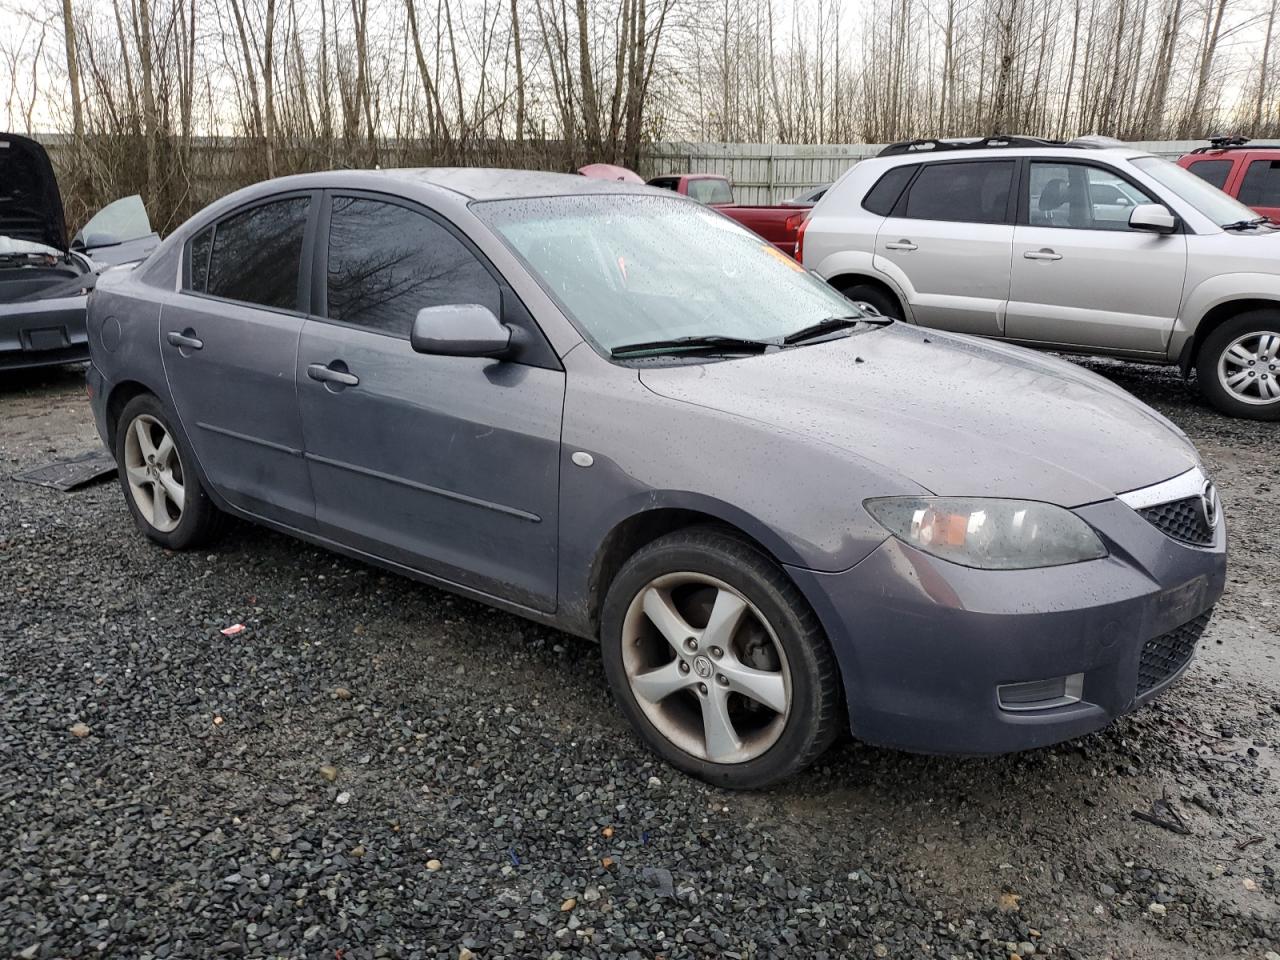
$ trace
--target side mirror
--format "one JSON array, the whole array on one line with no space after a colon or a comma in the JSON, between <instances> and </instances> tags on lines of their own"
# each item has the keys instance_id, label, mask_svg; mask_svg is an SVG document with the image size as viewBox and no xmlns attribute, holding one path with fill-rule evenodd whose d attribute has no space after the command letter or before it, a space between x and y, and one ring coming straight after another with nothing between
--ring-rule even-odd
<instances>
[{"instance_id":1,"label":"side mirror","mask_svg":"<svg viewBox=\"0 0 1280 960\"><path fill-rule=\"evenodd\" d=\"M512 343L512 329L500 322L489 308L475 304L451 304L420 309L412 325L410 339L412 348L419 353L448 356L481 357L501 357L509 351Z\"/></svg>"},{"instance_id":2,"label":"side mirror","mask_svg":"<svg viewBox=\"0 0 1280 960\"><path fill-rule=\"evenodd\" d=\"M1172 233L1177 229L1178 223L1177 217L1163 204L1140 204L1134 207L1129 218L1129 225L1132 229L1164 234Z\"/></svg>"}]
</instances>

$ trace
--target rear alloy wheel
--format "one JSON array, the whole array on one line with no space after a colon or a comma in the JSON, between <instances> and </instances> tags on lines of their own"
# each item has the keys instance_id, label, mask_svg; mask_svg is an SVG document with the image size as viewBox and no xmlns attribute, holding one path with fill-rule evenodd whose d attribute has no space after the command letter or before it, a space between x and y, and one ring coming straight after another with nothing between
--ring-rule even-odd
<instances>
[{"instance_id":1,"label":"rear alloy wheel","mask_svg":"<svg viewBox=\"0 0 1280 960\"><path fill-rule=\"evenodd\" d=\"M700 527L669 534L643 548L624 565L609 590L602 619L602 644L606 671L618 705L652 748L676 767L720 786L748 789L767 785L797 772L822 754L844 724L835 658L816 617L785 573L753 544L727 529Z\"/></svg>"},{"instance_id":2,"label":"rear alloy wheel","mask_svg":"<svg viewBox=\"0 0 1280 960\"><path fill-rule=\"evenodd\" d=\"M154 541L172 549L184 549L205 544L218 532L222 516L203 488L192 466L194 458L171 426L167 413L156 397L143 393L128 402L117 421L114 452L121 484L129 509L141 531Z\"/></svg>"},{"instance_id":3,"label":"rear alloy wheel","mask_svg":"<svg viewBox=\"0 0 1280 960\"><path fill-rule=\"evenodd\" d=\"M1215 407L1232 416L1263 420L1280 420L1280 313L1273 310L1254 310L1237 316L1218 327L1205 339L1197 359L1197 376L1202 391Z\"/></svg>"}]
</instances>

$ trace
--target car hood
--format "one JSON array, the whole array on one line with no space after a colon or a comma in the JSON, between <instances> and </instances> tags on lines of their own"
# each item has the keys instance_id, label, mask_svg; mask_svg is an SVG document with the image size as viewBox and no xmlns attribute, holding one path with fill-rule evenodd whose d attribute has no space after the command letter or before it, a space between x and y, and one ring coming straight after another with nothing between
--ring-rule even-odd
<instances>
[{"instance_id":1,"label":"car hood","mask_svg":"<svg viewBox=\"0 0 1280 960\"><path fill-rule=\"evenodd\" d=\"M664 397L719 410L840 447L863 461L892 472L940 495L979 495L1041 500L1071 507L1094 502L1183 473L1198 464L1198 456L1186 437L1165 418L1106 380L1065 361L1010 346L896 324L832 341L724 362L642 368L639 378L649 389Z\"/></svg>"},{"instance_id":2,"label":"car hood","mask_svg":"<svg viewBox=\"0 0 1280 960\"><path fill-rule=\"evenodd\" d=\"M50 159L44 147L35 141L16 135L0 133L0 235L41 244L63 251L68 250L62 199Z\"/></svg>"}]
</instances>

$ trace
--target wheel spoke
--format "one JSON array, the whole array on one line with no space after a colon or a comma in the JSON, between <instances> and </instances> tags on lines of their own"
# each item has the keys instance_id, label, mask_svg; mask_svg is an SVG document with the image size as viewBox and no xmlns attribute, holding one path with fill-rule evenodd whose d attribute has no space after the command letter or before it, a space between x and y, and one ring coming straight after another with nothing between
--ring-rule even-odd
<instances>
[{"instance_id":1,"label":"wheel spoke","mask_svg":"<svg viewBox=\"0 0 1280 960\"><path fill-rule=\"evenodd\" d=\"M144 461L148 460L156 454L156 448L152 441L150 433L150 424L141 418L134 421L134 431Z\"/></svg>"},{"instance_id":2,"label":"wheel spoke","mask_svg":"<svg viewBox=\"0 0 1280 960\"><path fill-rule=\"evenodd\" d=\"M127 466L126 471L127 475L132 482L139 485L148 484L151 482L151 478L144 466Z\"/></svg>"},{"instance_id":3,"label":"wheel spoke","mask_svg":"<svg viewBox=\"0 0 1280 960\"><path fill-rule=\"evenodd\" d=\"M1280 335L1274 334L1265 334L1260 339L1258 350L1258 355L1267 357L1269 361L1274 360L1280 348Z\"/></svg>"},{"instance_id":4,"label":"wheel spoke","mask_svg":"<svg viewBox=\"0 0 1280 960\"><path fill-rule=\"evenodd\" d=\"M1249 370L1240 370L1231 376L1227 377L1226 382L1229 387L1233 389L1239 389L1242 385L1247 384L1250 379Z\"/></svg>"},{"instance_id":5,"label":"wheel spoke","mask_svg":"<svg viewBox=\"0 0 1280 960\"><path fill-rule=\"evenodd\" d=\"M671 646L678 653L682 651L685 639L698 634L674 607L669 593L650 586L644 594L643 611Z\"/></svg>"},{"instance_id":6,"label":"wheel spoke","mask_svg":"<svg viewBox=\"0 0 1280 960\"><path fill-rule=\"evenodd\" d=\"M1262 397L1269 399L1274 399L1280 396L1280 382L1273 378L1269 378L1261 381L1259 389Z\"/></svg>"},{"instance_id":7,"label":"wheel spoke","mask_svg":"<svg viewBox=\"0 0 1280 960\"><path fill-rule=\"evenodd\" d=\"M181 512L184 506L185 493L183 485L177 482L170 471L164 470L158 474L159 486L162 486L169 500L173 502L178 511Z\"/></svg>"},{"instance_id":8,"label":"wheel spoke","mask_svg":"<svg viewBox=\"0 0 1280 960\"><path fill-rule=\"evenodd\" d=\"M1241 365L1246 365L1251 361L1256 360L1256 355L1249 351L1241 343L1235 343L1226 352L1227 359Z\"/></svg>"},{"instance_id":9,"label":"wheel spoke","mask_svg":"<svg viewBox=\"0 0 1280 960\"><path fill-rule=\"evenodd\" d=\"M157 462L162 464L167 463L174 449L174 444L171 435L165 432L160 443L156 446L155 451Z\"/></svg>"},{"instance_id":10,"label":"wheel spoke","mask_svg":"<svg viewBox=\"0 0 1280 960\"><path fill-rule=\"evenodd\" d=\"M709 646L719 647L727 652L731 647L733 637L747 609L746 602L740 597L728 590L719 589L716 594L706 627L702 633L702 646L704 650Z\"/></svg>"},{"instance_id":11,"label":"wheel spoke","mask_svg":"<svg viewBox=\"0 0 1280 960\"><path fill-rule=\"evenodd\" d=\"M716 664L717 669L729 681L729 688L779 713L786 712L786 695L785 684L781 673L755 669L744 664L727 654L725 659Z\"/></svg>"},{"instance_id":12,"label":"wheel spoke","mask_svg":"<svg viewBox=\"0 0 1280 960\"><path fill-rule=\"evenodd\" d=\"M713 684L709 686L708 692L700 697L704 731L704 740L708 759L717 762L724 762L742 750L742 743L729 715L727 701L727 691Z\"/></svg>"},{"instance_id":13,"label":"wheel spoke","mask_svg":"<svg viewBox=\"0 0 1280 960\"><path fill-rule=\"evenodd\" d=\"M170 522L167 509L167 495L162 483L156 482L153 486L153 510L152 525L161 530Z\"/></svg>"},{"instance_id":14,"label":"wheel spoke","mask_svg":"<svg viewBox=\"0 0 1280 960\"><path fill-rule=\"evenodd\" d=\"M681 660L678 658L664 665L637 675L632 679L632 687L637 696L655 704L690 684L689 676L680 671Z\"/></svg>"}]
</instances>

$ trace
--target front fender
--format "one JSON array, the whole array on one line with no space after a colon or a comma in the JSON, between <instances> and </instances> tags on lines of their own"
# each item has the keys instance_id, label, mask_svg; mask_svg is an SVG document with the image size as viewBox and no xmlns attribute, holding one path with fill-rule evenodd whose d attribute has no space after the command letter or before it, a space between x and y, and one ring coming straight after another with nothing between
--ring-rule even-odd
<instances>
[{"instance_id":1,"label":"front fender","mask_svg":"<svg viewBox=\"0 0 1280 960\"><path fill-rule=\"evenodd\" d=\"M1206 315L1216 308L1233 301L1257 300L1274 301L1280 308L1280 274L1247 272L1214 275L1187 292L1181 312L1174 325L1168 349L1168 359L1177 360L1188 342L1196 336L1201 322Z\"/></svg>"}]
</instances>

